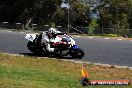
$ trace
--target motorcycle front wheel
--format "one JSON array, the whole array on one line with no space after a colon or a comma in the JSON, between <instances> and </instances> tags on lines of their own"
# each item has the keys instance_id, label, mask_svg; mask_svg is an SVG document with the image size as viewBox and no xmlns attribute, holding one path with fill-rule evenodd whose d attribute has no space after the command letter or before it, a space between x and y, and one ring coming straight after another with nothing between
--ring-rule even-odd
<instances>
[{"instance_id":1,"label":"motorcycle front wheel","mask_svg":"<svg viewBox=\"0 0 132 88\"><path fill-rule=\"evenodd\" d=\"M80 48L77 49L69 51L71 52L68 54L74 58L76 58L81 59L84 55L84 51Z\"/></svg>"}]
</instances>

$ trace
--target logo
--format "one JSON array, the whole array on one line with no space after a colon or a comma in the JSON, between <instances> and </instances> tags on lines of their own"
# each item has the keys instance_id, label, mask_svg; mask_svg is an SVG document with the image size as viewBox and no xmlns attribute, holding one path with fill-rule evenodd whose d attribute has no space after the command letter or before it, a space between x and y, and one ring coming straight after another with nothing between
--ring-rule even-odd
<instances>
[{"instance_id":1,"label":"logo","mask_svg":"<svg viewBox=\"0 0 132 88\"><path fill-rule=\"evenodd\" d=\"M123 79L118 79L106 80L108 79L104 80L90 80L89 78L89 74L86 70L86 64L83 64L81 68L81 72L82 76L80 82L80 83L82 86L95 85L130 85L131 84L131 80Z\"/></svg>"}]
</instances>

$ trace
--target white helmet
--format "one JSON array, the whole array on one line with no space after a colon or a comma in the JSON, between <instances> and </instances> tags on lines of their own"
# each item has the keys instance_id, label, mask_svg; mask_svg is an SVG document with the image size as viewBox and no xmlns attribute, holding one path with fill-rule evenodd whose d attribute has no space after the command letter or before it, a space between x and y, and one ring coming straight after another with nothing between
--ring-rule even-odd
<instances>
[{"instance_id":1,"label":"white helmet","mask_svg":"<svg viewBox=\"0 0 132 88\"><path fill-rule=\"evenodd\" d=\"M57 30L55 28L51 28L47 31L50 33L57 33Z\"/></svg>"}]
</instances>

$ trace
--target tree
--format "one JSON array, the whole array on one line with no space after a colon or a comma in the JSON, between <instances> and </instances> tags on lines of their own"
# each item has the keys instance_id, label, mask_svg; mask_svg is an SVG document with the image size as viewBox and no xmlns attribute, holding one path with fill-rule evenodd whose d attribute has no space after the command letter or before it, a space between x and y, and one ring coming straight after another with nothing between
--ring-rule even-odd
<instances>
[{"instance_id":1,"label":"tree","mask_svg":"<svg viewBox=\"0 0 132 88\"><path fill-rule=\"evenodd\" d=\"M21 14L23 13L25 9L31 8L33 3L32 4L33 0L11 0L13 1L9 0L3 0L5 1L1 1L0 8L1 6L0 10L1 14L0 12L0 20L5 21L3 20L13 22L22 21L19 19Z\"/></svg>"},{"instance_id":2,"label":"tree","mask_svg":"<svg viewBox=\"0 0 132 88\"><path fill-rule=\"evenodd\" d=\"M34 5L35 13L34 11L35 17L36 20L37 18L38 22L39 23L44 24L48 24L53 21L52 20L51 18L53 17L53 16L57 8L61 3L60 0L38 0L40 1L36 0L35 0Z\"/></svg>"},{"instance_id":3,"label":"tree","mask_svg":"<svg viewBox=\"0 0 132 88\"><path fill-rule=\"evenodd\" d=\"M70 23L71 26L88 26L88 23L86 22L89 22L89 7L85 6L87 5L83 3L79 3L78 1L74 0L73 1L71 0L70 3L69 13ZM66 27L68 24L68 10L69 9L65 8L58 7L56 10L53 18L55 22L57 25L61 25Z\"/></svg>"},{"instance_id":4,"label":"tree","mask_svg":"<svg viewBox=\"0 0 132 88\"><path fill-rule=\"evenodd\" d=\"M129 13L128 18L129 26L132 30L132 0L128 0L130 1Z\"/></svg>"},{"instance_id":5,"label":"tree","mask_svg":"<svg viewBox=\"0 0 132 88\"><path fill-rule=\"evenodd\" d=\"M128 14L130 3L128 0L103 0L104 3L102 5L101 4L99 8L100 16L100 20L101 26L105 27L103 28L114 27L116 29L115 32L121 34L123 31L125 34L126 30L124 29L128 28ZM104 32L107 31L108 31L108 30L104 30ZM109 30L109 33L112 31L110 30Z\"/></svg>"},{"instance_id":6,"label":"tree","mask_svg":"<svg viewBox=\"0 0 132 88\"><path fill-rule=\"evenodd\" d=\"M86 23L90 21L89 14L90 10L89 12L89 7L84 3L75 2L75 4L74 2L71 10L71 15L72 19L71 17L72 20L74 17L73 23L74 21L74 27L75 25L80 26L88 26L88 23Z\"/></svg>"}]
</instances>

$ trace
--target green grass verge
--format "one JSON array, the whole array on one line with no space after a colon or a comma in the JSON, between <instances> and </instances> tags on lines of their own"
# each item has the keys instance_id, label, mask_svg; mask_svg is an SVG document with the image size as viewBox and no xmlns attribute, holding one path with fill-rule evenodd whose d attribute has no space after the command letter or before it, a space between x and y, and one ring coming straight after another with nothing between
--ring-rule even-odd
<instances>
[{"instance_id":1,"label":"green grass verge","mask_svg":"<svg viewBox=\"0 0 132 88\"><path fill-rule=\"evenodd\" d=\"M80 85L79 80L81 77L81 68L80 70L81 65L73 62L69 62L63 61L59 59L49 59L43 58L39 59L36 57L28 57L16 56L12 56L5 54L0 53L0 88L84 88ZM87 64L87 71L89 72L90 76L89 78L92 79L121 79L123 78L128 79L132 79L132 70L128 69L119 69L112 67L97 66L92 64ZM132 88L132 85L127 85L129 86L96 86L96 88ZM88 86L90 87L85 87L88 88L95 88L95 86Z\"/></svg>"}]
</instances>

